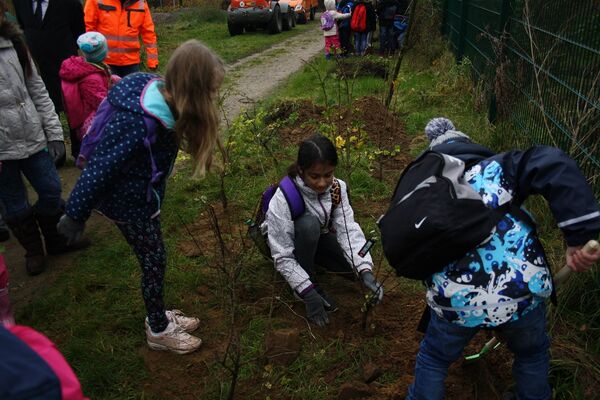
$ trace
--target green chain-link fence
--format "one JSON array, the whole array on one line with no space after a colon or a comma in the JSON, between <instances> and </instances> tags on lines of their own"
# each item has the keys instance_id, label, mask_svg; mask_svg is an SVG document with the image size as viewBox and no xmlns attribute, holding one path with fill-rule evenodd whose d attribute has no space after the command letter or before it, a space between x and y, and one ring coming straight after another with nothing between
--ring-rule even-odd
<instances>
[{"instance_id":1,"label":"green chain-link fence","mask_svg":"<svg viewBox=\"0 0 600 400\"><path fill-rule=\"evenodd\" d=\"M482 82L490 94L489 120L501 119L512 121L526 144L548 144L560 147L576 159L599 196L600 192L600 0L445 0L443 4L443 31L458 59L469 57L478 82Z\"/></svg>"}]
</instances>

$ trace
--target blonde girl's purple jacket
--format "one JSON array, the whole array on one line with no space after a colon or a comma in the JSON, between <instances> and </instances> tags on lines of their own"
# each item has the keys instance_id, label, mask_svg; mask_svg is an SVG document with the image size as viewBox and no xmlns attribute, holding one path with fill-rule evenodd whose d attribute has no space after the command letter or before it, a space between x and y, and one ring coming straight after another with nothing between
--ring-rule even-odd
<instances>
[{"instance_id":1,"label":"blonde girl's purple jacket","mask_svg":"<svg viewBox=\"0 0 600 400\"><path fill-rule=\"evenodd\" d=\"M96 209L109 218L118 222L132 222L153 218L159 214L165 191L166 181L176 157L178 149L174 133L175 120L172 113L159 90L164 83L157 75L145 73L136 73L123 78L109 92L107 99L118 110L106 127L102 139L95 149L72 192L66 205L66 214L74 220L84 222L90 215L92 210ZM162 174L160 180L152 186L152 194L148 201L147 192L152 175L150 154L143 141L147 136L147 127L143 115L149 115L157 120L157 140L152 146L152 153L158 169Z\"/></svg>"}]
</instances>

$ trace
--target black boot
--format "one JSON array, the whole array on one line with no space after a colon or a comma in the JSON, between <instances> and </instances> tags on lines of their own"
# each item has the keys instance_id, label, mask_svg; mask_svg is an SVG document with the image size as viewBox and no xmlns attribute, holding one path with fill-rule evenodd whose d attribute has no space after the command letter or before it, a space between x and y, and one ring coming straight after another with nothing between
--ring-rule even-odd
<instances>
[{"instance_id":1,"label":"black boot","mask_svg":"<svg viewBox=\"0 0 600 400\"><path fill-rule=\"evenodd\" d=\"M82 249L90 245L90 241L87 239L81 239L78 241L67 245L67 238L64 236L58 233L56 226L63 213L60 212L56 214L48 216L36 214L36 217L44 238L47 253L53 255L62 254L68 252Z\"/></svg>"},{"instance_id":2,"label":"black boot","mask_svg":"<svg viewBox=\"0 0 600 400\"><path fill-rule=\"evenodd\" d=\"M18 216L6 219L6 223L10 228L12 232L22 246L26 251L26 270L29 275L37 275L44 271L45 267L45 256L42 239L34 214L32 209L28 209L27 212Z\"/></svg>"}]
</instances>

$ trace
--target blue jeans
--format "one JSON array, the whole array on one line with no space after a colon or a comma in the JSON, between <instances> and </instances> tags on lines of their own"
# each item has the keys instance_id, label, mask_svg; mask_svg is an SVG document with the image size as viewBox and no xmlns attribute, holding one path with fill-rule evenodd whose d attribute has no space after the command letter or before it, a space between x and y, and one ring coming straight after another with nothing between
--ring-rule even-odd
<instances>
[{"instance_id":1,"label":"blue jeans","mask_svg":"<svg viewBox=\"0 0 600 400\"><path fill-rule=\"evenodd\" d=\"M129 74L136 72L139 72L140 70L139 64L133 64L131 65L120 66L114 65L109 65L109 66L111 73L117 75L122 78Z\"/></svg>"},{"instance_id":2,"label":"blue jeans","mask_svg":"<svg viewBox=\"0 0 600 400\"><path fill-rule=\"evenodd\" d=\"M495 330L501 339L514 354L514 359L512 371L516 384L518 400L547 400L551 398L551 390L548 382L549 362L549 355L548 350L550 342L545 330L546 316L546 304L542 304L517 320L501 325ZM461 356L464 348L479 330L479 328L468 328L457 325L440 318L431 310L431 319L417 356L415 370L415 381L410 386L406 400L442 400L444 396L444 381L447 375L448 367Z\"/></svg>"},{"instance_id":3,"label":"blue jeans","mask_svg":"<svg viewBox=\"0 0 600 400\"><path fill-rule=\"evenodd\" d=\"M358 55L364 55L367 47L367 32L355 32L354 36L355 44L355 53Z\"/></svg>"},{"instance_id":4,"label":"blue jeans","mask_svg":"<svg viewBox=\"0 0 600 400\"><path fill-rule=\"evenodd\" d=\"M34 207L40 215L55 215L59 212L61 205L61 186L60 179L53 161L47 150L43 150L25 159L17 160L3 160L0 175L0 200L4 205L5 209L4 218L9 218L21 215L30 208L27 191L21 173L25 176L38 195L38 200Z\"/></svg>"},{"instance_id":5,"label":"blue jeans","mask_svg":"<svg viewBox=\"0 0 600 400\"><path fill-rule=\"evenodd\" d=\"M392 25L388 26L380 26L380 53L385 54L393 53L395 49L394 32Z\"/></svg>"}]
</instances>

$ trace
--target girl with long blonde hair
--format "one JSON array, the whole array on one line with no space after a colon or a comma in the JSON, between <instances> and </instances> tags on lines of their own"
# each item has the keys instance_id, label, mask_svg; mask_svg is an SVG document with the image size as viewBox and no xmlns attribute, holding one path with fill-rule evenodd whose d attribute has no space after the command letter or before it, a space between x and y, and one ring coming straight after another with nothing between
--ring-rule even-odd
<instances>
[{"instance_id":1,"label":"girl with long blonde hair","mask_svg":"<svg viewBox=\"0 0 600 400\"><path fill-rule=\"evenodd\" d=\"M174 52L166 68L164 79L155 74L137 73L126 76L110 90L107 99L115 111L102 129L102 134L67 202L65 215L59 223L59 230L72 241L81 236L92 209L96 209L115 222L136 255L142 268L142 293L147 311L146 326L147 343L152 349L167 350L180 354L192 352L201 345L201 340L189 333L199 327L199 318L185 316L181 311L164 309L163 288L166 257L159 216L167 179L180 148L192 155L195 174L202 173L211 166L213 149L218 141L218 111L216 105L217 94L224 77L224 65L217 55L197 40L190 40L179 46Z\"/></svg>"}]
</instances>

